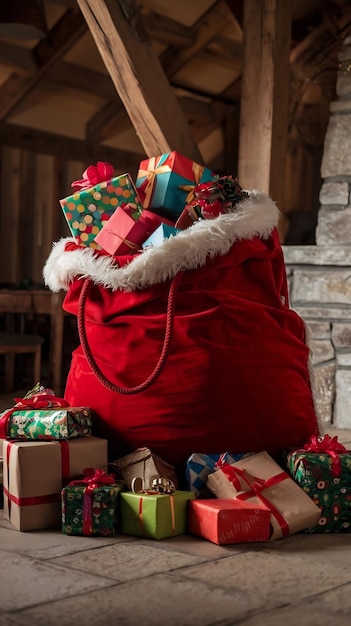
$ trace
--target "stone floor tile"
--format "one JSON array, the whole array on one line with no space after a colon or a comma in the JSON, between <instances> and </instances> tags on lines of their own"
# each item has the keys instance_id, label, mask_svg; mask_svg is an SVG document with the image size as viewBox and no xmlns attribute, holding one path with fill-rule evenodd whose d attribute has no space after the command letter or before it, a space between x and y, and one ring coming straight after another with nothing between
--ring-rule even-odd
<instances>
[{"instance_id":1,"label":"stone floor tile","mask_svg":"<svg viewBox=\"0 0 351 626\"><path fill-rule=\"evenodd\" d=\"M167 551L159 547L159 542L149 540L150 542L138 541L133 544L128 543L124 544L121 543L103 547L95 550L81 552L71 555L53 559L51 563L95 574L112 578L119 582L130 581L137 578L143 578L163 572L167 572L202 563L207 560L207 557L194 556L190 554Z\"/></svg>"},{"instance_id":2,"label":"stone floor tile","mask_svg":"<svg viewBox=\"0 0 351 626\"><path fill-rule=\"evenodd\" d=\"M115 583L111 579L86 573L82 576L77 576L76 572L54 564L30 558L13 553L0 550L1 575L0 590L0 606L2 611L13 611L38 604L68 597L76 594L85 593L98 588L110 586Z\"/></svg>"},{"instance_id":3,"label":"stone floor tile","mask_svg":"<svg viewBox=\"0 0 351 626\"><path fill-rule=\"evenodd\" d=\"M199 537L191 535L181 535L173 538L165 539L158 543L159 548L172 552L174 551L189 554L200 557L202 559L216 559L227 556L234 553L238 548L236 544L231 544L220 546Z\"/></svg>"},{"instance_id":4,"label":"stone floor tile","mask_svg":"<svg viewBox=\"0 0 351 626\"><path fill-rule=\"evenodd\" d=\"M0 525L0 547L6 551L24 555L43 560L49 559L92 549L100 548L103 546L118 543L129 543L136 540L135 538L118 535L110 538L97 537L68 536L55 529L29 532L21 532L17 530L10 524L11 528L6 528L4 520Z\"/></svg>"},{"instance_id":5,"label":"stone floor tile","mask_svg":"<svg viewBox=\"0 0 351 626\"><path fill-rule=\"evenodd\" d=\"M212 626L223 622L233 624L245 617L251 609L251 594L234 589L230 591L194 580L188 580L166 574L161 574L145 580L137 580L108 589L97 590L90 593L53 602L28 609L16 615L16 626L73 626L78 623L87 626Z\"/></svg>"},{"instance_id":6,"label":"stone floor tile","mask_svg":"<svg viewBox=\"0 0 351 626\"><path fill-rule=\"evenodd\" d=\"M305 553L304 557L292 556L286 553L267 549L262 551L249 551L212 562L210 568L207 564L187 568L177 572L177 576L200 580L219 587L245 591L250 590L255 598L254 604L256 609L260 608L265 610L291 603L294 604L309 596L329 590L338 585L351 583L351 567L347 564L340 564L336 565L329 559L314 559L312 553Z\"/></svg>"},{"instance_id":7,"label":"stone floor tile","mask_svg":"<svg viewBox=\"0 0 351 626\"><path fill-rule=\"evenodd\" d=\"M335 581L335 588L318 596L313 602L314 605L318 605L324 612L343 617L345 621L345 625L351 623L351 585L349 584L339 586L337 581Z\"/></svg>"},{"instance_id":8,"label":"stone floor tile","mask_svg":"<svg viewBox=\"0 0 351 626\"><path fill-rule=\"evenodd\" d=\"M297 626L332 626L348 626L349 622L344 616L326 612L321 608L315 604L311 605L306 603L296 606L292 606L280 608L271 611L263 612L247 618L239 622L240 626ZM232 626L232 622L222 622L221 626Z\"/></svg>"},{"instance_id":9,"label":"stone floor tile","mask_svg":"<svg viewBox=\"0 0 351 626\"><path fill-rule=\"evenodd\" d=\"M9 613L0 613L0 626L26 626L26 622L24 622L22 618L18 615L9 615ZM27 622L28 626L30 626L28 620Z\"/></svg>"},{"instance_id":10,"label":"stone floor tile","mask_svg":"<svg viewBox=\"0 0 351 626\"><path fill-rule=\"evenodd\" d=\"M279 552L281 551L287 554L311 561L330 562L336 565L342 565L346 566L351 563L351 533L325 533L307 534L296 535L296 541L290 542L285 540L272 542L268 547Z\"/></svg>"}]
</instances>

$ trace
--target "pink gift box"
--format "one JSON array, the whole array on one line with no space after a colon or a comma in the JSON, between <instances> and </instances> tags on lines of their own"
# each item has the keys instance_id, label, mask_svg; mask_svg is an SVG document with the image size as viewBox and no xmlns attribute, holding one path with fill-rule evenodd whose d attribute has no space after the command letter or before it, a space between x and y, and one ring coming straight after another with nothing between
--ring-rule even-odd
<instances>
[{"instance_id":1,"label":"pink gift box","mask_svg":"<svg viewBox=\"0 0 351 626\"><path fill-rule=\"evenodd\" d=\"M188 517L188 533L201 537L219 545L225 544L269 541L271 529L270 522L270 511L265 506L237 500L223 499L197 499L189 502Z\"/></svg>"},{"instance_id":2,"label":"pink gift box","mask_svg":"<svg viewBox=\"0 0 351 626\"><path fill-rule=\"evenodd\" d=\"M155 213L145 210L141 211L140 215L135 219L132 215L132 211L127 204L123 204L116 210L99 233L95 238L95 242L104 250L112 255L119 254L132 254L137 252L141 249L141 245L158 227L162 222L173 226L173 223L161 217Z\"/></svg>"}]
</instances>

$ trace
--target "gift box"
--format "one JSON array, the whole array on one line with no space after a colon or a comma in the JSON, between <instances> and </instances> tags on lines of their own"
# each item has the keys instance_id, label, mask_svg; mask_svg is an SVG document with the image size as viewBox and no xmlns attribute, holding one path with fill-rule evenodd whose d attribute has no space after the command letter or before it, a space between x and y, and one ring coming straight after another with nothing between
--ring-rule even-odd
<instances>
[{"instance_id":1,"label":"gift box","mask_svg":"<svg viewBox=\"0 0 351 626\"><path fill-rule=\"evenodd\" d=\"M175 221L179 217L185 206L194 199L194 190L196 185L201 182L206 182L212 179L214 173L204 166L199 164L173 150L173 152L141 161L136 180L136 187L144 208L158 209L162 207L165 216Z\"/></svg>"},{"instance_id":2,"label":"gift box","mask_svg":"<svg viewBox=\"0 0 351 626\"><path fill-rule=\"evenodd\" d=\"M91 436L59 441L4 441L3 453L4 457L3 477L4 481L4 515L18 530L25 531L61 527L61 492L63 487L67 485L69 481L83 474L84 468L91 467L106 469L107 465L107 440Z\"/></svg>"},{"instance_id":3,"label":"gift box","mask_svg":"<svg viewBox=\"0 0 351 626\"><path fill-rule=\"evenodd\" d=\"M216 468L216 463L222 455L218 454L207 455L202 453L193 453L187 460L185 471L185 476L189 490L193 492L196 498L214 498L214 496L208 488L207 485L207 481L209 474L214 472ZM243 454L230 455L226 452L222 457L228 464L233 464L244 456Z\"/></svg>"},{"instance_id":4,"label":"gift box","mask_svg":"<svg viewBox=\"0 0 351 626\"><path fill-rule=\"evenodd\" d=\"M82 181L75 181L71 186L79 188L73 194L59 201L71 232L79 244L94 248L99 247L95 240L96 236L121 204L127 203L133 208L135 215L140 214L142 206L132 179L128 173L113 178L113 167L108 164L101 164L109 167L89 166L84 173Z\"/></svg>"},{"instance_id":5,"label":"gift box","mask_svg":"<svg viewBox=\"0 0 351 626\"><path fill-rule=\"evenodd\" d=\"M111 470L119 475L119 476L126 484L127 489L131 490L136 479L138 479L142 489L148 490L152 488L152 481L156 478L161 477L166 478L172 481L177 488L178 480L174 467L156 455L151 452L149 448L144 447L137 449L133 452L112 462L109 466Z\"/></svg>"},{"instance_id":6,"label":"gift box","mask_svg":"<svg viewBox=\"0 0 351 626\"><path fill-rule=\"evenodd\" d=\"M234 499L215 499L209 500L196 499L189 502L187 528L189 533L201 537L219 545L236 543L259 542L265 542L269 540L271 532L270 518L272 514L267 507Z\"/></svg>"},{"instance_id":7,"label":"gift box","mask_svg":"<svg viewBox=\"0 0 351 626\"><path fill-rule=\"evenodd\" d=\"M90 435L92 431L92 423L91 410L86 407L69 407L63 408L21 410L17 410L11 413L8 420L7 429L7 439L27 440L55 440L68 439ZM6 414L6 411L0 418Z\"/></svg>"},{"instance_id":8,"label":"gift box","mask_svg":"<svg viewBox=\"0 0 351 626\"><path fill-rule=\"evenodd\" d=\"M266 451L246 457L232 465L218 461L218 470L209 475L207 484L211 492L218 498L234 498L259 504L264 504L271 512L271 520L272 532L270 540L278 539L303 530L318 523L321 515L320 509L294 481L270 456Z\"/></svg>"},{"instance_id":9,"label":"gift box","mask_svg":"<svg viewBox=\"0 0 351 626\"><path fill-rule=\"evenodd\" d=\"M61 496L62 518L62 533L70 535L97 536L110 536L115 534L117 523L117 510L118 496L122 489L122 483L117 483L115 477L107 474L102 470L84 471L84 479L72 481L62 489Z\"/></svg>"},{"instance_id":10,"label":"gift box","mask_svg":"<svg viewBox=\"0 0 351 626\"><path fill-rule=\"evenodd\" d=\"M96 237L95 240L100 247L111 255L118 254L133 254L141 249L142 242L154 232L162 222L162 218L155 213L145 210L139 213L135 213L134 209L127 204L122 204L114 213ZM167 225L171 226L173 224L169 221Z\"/></svg>"},{"instance_id":11,"label":"gift box","mask_svg":"<svg viewBox=\"0 0 351 626\"><path fill-rule=\"evenodd\" d=\"M163 223L143 242L142 247L144 249L148 247L156 247L162 245L165 240L170 238L176 235L180 230L168 224Z\"/></svg>"},{"instance_id":12,"label":"gift box","mask_svg":"<svg viewBox=\"0 0 351 626\"><path fill-rule=\"evenodd\" d=\"M331 438L328 434L323 437L315 437L302 449L290 451L287 455L287 469L294 480L321 510L321 516L317 524L308 528L308 532L316 533L331 532L351 532L351 451L347 450L335 437Z\"/></svg>"},{"instance_id":13,"label":"gift box","mask_svg":"<svg viewBox=\"0 0 351 626\"><path fill-rule=\"evenodd\" d=\"M69 407L69 403L63 398L57 397L52 389L46 388L38 383L22 398L15 398L16 404L0 414L0 437L5 439L54 440L65 439L90 435L92 431L92 425L91 410L87 407Z\"/></svg>"},{"instance_id":14,"label":"gift box","mask_svg":"<svg viewBox=\"0 0 351 626\"><path fill-rule=\"evenodd\" d=\"M158 540L184 534L187 532L187 512L188 502L195 496L191 492L185 491L176 491L172 494L148 493L140 493L122 492L119 499L120 505L119 515L120 519L120 533L154 539Z\"/></svg>"}]
</instances>

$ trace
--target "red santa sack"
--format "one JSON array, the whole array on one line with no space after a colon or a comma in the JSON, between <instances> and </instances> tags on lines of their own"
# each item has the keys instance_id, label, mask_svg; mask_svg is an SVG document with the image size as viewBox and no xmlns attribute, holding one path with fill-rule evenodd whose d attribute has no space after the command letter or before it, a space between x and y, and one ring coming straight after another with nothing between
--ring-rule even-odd
<instances>
[{"instance_id":1,"label":"red santa sack","mask_svg":"<svg viewBox=\"0 0 351 626\"><path fill-rule=\"evenodd\" d=\"M118 458L144 445L183 473L188 456L195 451L213 454L228 450L233 453L267 451L272 454L287 446L301 447L318 429L310 377L311 369L304 322L289 306L284 260L276 229L279 213L273 201L263 193L254 190L232 213L222 215L212 220L202 220L162 244L132 256L115 257L78 245L70 238L60 240L54 246L44 268L44 281L52 291L67 290L63 309L79 318L80 346L74 351L65 389L65 398L73 406L90 406L93 412L93 435L109 438L110 458Z\"/></svg>"}]
</instances>

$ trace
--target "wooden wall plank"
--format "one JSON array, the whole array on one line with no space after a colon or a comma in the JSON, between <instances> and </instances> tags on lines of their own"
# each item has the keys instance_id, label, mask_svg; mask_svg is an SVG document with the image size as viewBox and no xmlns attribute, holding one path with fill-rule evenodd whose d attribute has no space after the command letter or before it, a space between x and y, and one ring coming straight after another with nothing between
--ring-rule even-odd
<instances>
[{"instance_id":1,"label":"wooden wall plank","mask_svg":"<svg viewBox=\"0 0 351 626\"><path fill-rule=\"evenodd\" d=\"M1 206L0 215L0 284L17 283L21 278L19 241L20 223L21 155L20 151L16 149L2 148L1 169L0 206Z\"/></svg>"}]
</instances>

